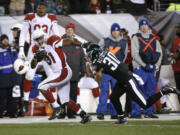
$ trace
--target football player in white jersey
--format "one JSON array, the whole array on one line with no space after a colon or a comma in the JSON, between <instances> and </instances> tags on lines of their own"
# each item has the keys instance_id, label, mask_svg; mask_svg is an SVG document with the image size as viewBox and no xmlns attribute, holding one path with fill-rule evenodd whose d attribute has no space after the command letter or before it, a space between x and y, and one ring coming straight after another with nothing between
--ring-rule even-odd
<instances>
[{"instance_id":1,"label":"football player in white jersey","mask_svg":"<svg viewBox=\"0 0 180 135\"><path fill-rule=\"evenodd\" d=\"M29 43L30 47L28 53L28 54L27 58L30 62L33 56L32 49L31 45L32 46L34 43L32 34L35 30L39 29L42 29L46 34L47 38L48 37L52 34L54 34L59 35L58 24L57 25L56 15L52 14L47 14L46 12L46 8L45 4L41 2L41 3L38 4L37 9L37 13L29 13L25 15L24 22L20 36L19 43L20 50L19 51L18 57L22 59L25 59L24 50L24 46L25 40L27 37L28 32L29 34ZM35 74L37 68L34 69L30 68L26 74L25 76L24 85L24 101L26 112L28 111L28 103L30 90L32 83L33 78Z\"/></svg>"},{"instance_id":2,"label":"football player in white jersey","mask_svg":"<svg viewBox=\"0 0 180 135\"><path fill-rule=\"evenodd\" d=\"M49 120L55 119L57 116L62 110L58 103L54 99L51 92L49 90L52 88L56 87L58 92L58 95L61 99L62 104L66 102L68 102L68 104L69 108L78 114L80 114L81 119L82 117L81 123L85 123L91 120L90 116L77 105L74 101L70 100L69 95L70 97L70 80L72 76L72 72L69 66L66 61L66 58L61 47L62 47L62 41L60 37L56 35L53 35L49 37L46 43L45 44L44 36L42 30L35 30L33 34L33 38L35 42L35 45L31 48L35 48L37 49L32 49L34 54L34 56L32 60L31 65L32 68L36 68L38 62L42 62L42 64L45 70L49 72L49 74L47 74L47 78L41 82L38 86L38 88L42 93L46 99L50 102L53 108L53 113L49 118Z\"/></svg>"},{"instance_id":3,"label":"football player in white jersey","mask_svg":"<svg viewBox=\"0 0 180 135\"><path fill-rule=\"evenodd\" d=\"M77 99L77 103L80 104L80 89L91 89L92 91L92 93L96 101L97 105L99 104L99 96L100 94L99 85L95 79L94 78L94 74L93 76L92 70L90 66L90 64L86 58L86 75L80 79L79 83L78 81L78 86Z\"/></svg>"}]
</instances>

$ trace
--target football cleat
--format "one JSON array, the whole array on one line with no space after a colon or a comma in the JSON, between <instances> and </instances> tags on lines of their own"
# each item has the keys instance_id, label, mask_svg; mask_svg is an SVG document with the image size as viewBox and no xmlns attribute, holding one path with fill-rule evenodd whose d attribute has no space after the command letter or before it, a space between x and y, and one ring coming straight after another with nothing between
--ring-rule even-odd
<instances>
[{"instance_id":1,"label":"football cleat","mask_svg":"<svg viewBox=\"0 0 180 135\"><path fill-rule=\"evenodd\" d=\"M56 107L58 108L53 108L53 113L52 114L48 119L48 120L52 120L58 117L59 114L61 113L62 109L61 107Z\"/></svg>"},{"instance_id":2,"label":"football cleat","mask_svg":"<svg viewBox=\"0 0 180 135\"><path fill-rule=\"evenodd\" d=\"M115 123L116 124L127 124L128 122L124 115L121 116L120 115Z\"/></svg>"},{"instance_id":3,"label":"football cleat","mask_svg":"<svg viewBox=\"0 0 180 135\"><path fill-rule=\"evenodd\" d=\"M87 114L83 116L81 121L79 122L83 124L84 124L91 121L92 119L90 115Z\"/></svg>"},{"instance_id":4,"label":"football cleat","mask_svg":"<svg viewBox=\"0 0 180 135\"><path fill-rule=\"evenodd\" d=\"M180 91L175 87L173 87L168 85L166 86L163 88L162 88L161 92L164 94L162 95L166 95L172 93L176 93L174 94L180 95Z\"/></svg>"}]
</instances>

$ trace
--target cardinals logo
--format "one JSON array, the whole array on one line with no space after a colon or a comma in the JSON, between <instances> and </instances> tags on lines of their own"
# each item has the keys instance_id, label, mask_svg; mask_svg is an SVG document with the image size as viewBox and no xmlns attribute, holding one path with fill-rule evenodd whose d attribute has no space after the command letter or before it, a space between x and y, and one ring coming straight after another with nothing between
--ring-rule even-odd
<instances>
[{"instance_id":1,"label":"cardinals logo","mask_svg":"<svg viewBox=\"0 0 180 135\"><path fill-rule=\"evenodd\" d=\"M24 68L24 66L22 65L20 66L19 67L18 72L22 71Z\"/></svg>"}]
</instances>

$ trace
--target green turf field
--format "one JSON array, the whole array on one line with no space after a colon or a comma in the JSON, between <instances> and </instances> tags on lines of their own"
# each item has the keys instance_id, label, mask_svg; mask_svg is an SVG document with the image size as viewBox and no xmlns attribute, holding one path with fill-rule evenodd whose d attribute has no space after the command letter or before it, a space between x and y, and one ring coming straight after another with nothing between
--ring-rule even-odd
<instances>
[{"instance_id":1,"label":"green turf field","mask_svg":"<svg viewBox=\"0 0 180 135\"><path fill-rule=\"evenodd\" d=\"M128 124L124 125L114 125L113 122L91 122L84 125L77 123L53 123L27 124L1 124L0 127L0 135L180 135L180 120L176 120L178 121L129 121Z\"/></svg>"}]
</instances>

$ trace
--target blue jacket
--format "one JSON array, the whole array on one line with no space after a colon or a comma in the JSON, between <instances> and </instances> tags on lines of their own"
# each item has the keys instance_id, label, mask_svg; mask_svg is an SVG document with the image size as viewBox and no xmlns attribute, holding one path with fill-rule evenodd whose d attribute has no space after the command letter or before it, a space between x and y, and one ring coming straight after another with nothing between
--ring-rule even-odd
<instances>
[{"instance_id":1,"label":"blue jacket","mask_svg":"<svg viewBox=\"0 0 180 135\"><path fill-rule=\"evenodd\" d=\"M136 35L138 38L140 44L139 53L140 56L144 63L148 64L152 64L152 65L156 64L160 56L160 53L156 52L156 42L157 38L153 35L151 33L150 38L146 39L148 38L143 38L140 33L137 33Z\"/></svg>"},{"instance_id":2,"label":"blue jacket","mask_svg":"<svg viewBox=\"0 0 180 135\"><path fill-rule=\"evenodd\" d=\"M0 47L0 88L4 88L13 87L14 85L18 85L22 84L22 79L20 75L17 75L15 71L14 72L13 64L14 62L17 58L17 54L18 54L15 48L14 47L10 47L7 49Z\"/></svg>"},{"instance_id":3,"label":"blue jacket","mask_svg":"<svg viewBox=\"0 0 180 135\"><path fill-rule=\"evenodd\" d=\"M119 61L123 62L125 58L126 54L125 53L127 45L127 43L125 39L121 39L120 41L114 41L111 39L107 37L107 38L104 39L105 47L106 48L107 48L115 55ZM112 48L115 52L114 53L112 52ZM114 50L117 49L116 51Z\"/></svg>"}]
</instances>

